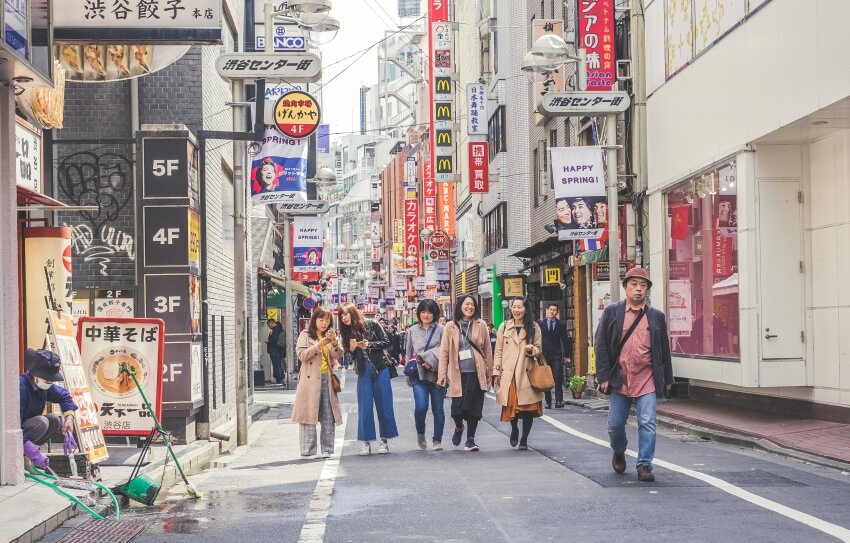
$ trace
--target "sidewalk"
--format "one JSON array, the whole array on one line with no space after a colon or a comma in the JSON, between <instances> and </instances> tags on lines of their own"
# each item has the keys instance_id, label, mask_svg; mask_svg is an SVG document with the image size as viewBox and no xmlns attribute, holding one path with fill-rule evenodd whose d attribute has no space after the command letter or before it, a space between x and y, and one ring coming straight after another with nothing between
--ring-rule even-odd
<instances>
[{"instance_id":1,"label":"sidewalk","mask_svg":"<svg viewBox=\"0 0 850 543\"><path fill-rule=\"evenodd\" d=\"M29 481L18 486L0 486L0 543L27 543L38 541L67 520L79 514L88 516L84 511L50 489ZM218 441L199 441L186 445L173 446L186 475L198 473L215 461L231 445ZM101 483L110 488L126 482L138 457L140 450L134 446L109 446L110 458L101 468ZM163 444L152 445L147 465L142 467L141 472L158 481L162 480L162 496L172 486L181 480L171 457L165 462L167 452ZM254 420L269 410L267 405L254 404L251 415ZM78 497L86 496L86 492L63 489Z\"/></svg>"},{"instance_id":2,"label":"sidewalk","mask_svg":"<svg viewBox=\"0 0 850 543\"><path fill-rule=\"evenodd\" d=\"M829 467L844 470L850 469L850 425L819 420L783 417L756 412L743 411L738 408L691 400L659 401L657 409L659 424L680 429L721 442L759 449ZM592 409L607 409L607 400L596 398L578 400L567 399L566 403Z\"/></svg>"}]
</instances>

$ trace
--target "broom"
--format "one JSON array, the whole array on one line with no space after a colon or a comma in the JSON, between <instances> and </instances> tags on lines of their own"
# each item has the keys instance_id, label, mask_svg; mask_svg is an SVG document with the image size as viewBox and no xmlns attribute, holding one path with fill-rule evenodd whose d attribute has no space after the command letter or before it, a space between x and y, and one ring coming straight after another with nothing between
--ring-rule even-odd
<instances>
[{"instance_id":1,"label":"broom","mask_svg":"<svg viewBox=\"0 0 850 543\"><path fill-rule=\"evenodd\" d=\"M131 378L136 386L155 424L157 431L162 437L167 449L171 456L191 498L196 499L202 499L202 494L195 489L189 482L170 443L169 435L162 427L153 409L137 379L135 370L129 363L121 363L119 366L119 372L128 374Z\"/></svg>"}]
</instances>

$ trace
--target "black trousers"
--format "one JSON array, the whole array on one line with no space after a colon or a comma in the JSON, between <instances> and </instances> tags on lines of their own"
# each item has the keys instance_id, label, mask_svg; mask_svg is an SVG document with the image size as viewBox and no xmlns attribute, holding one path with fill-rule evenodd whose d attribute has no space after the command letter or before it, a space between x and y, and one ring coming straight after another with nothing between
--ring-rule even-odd
<instances>
[{"instance_id":1,"label":"black trousers","mask_svg":"<svg viewBox=\"0 0 850 543\"><path fill-rule=\"evenodd\" d=\"M564 363L563 356L559 353L544 353L544 357L551 366L555 383L554 394L555 392L555 402L560 405L564 400L563 394L565 373L564 372ZM552 402L552 392L548 390L545 394L545 400L548 407Z\"/></svg>"}]
</instances>

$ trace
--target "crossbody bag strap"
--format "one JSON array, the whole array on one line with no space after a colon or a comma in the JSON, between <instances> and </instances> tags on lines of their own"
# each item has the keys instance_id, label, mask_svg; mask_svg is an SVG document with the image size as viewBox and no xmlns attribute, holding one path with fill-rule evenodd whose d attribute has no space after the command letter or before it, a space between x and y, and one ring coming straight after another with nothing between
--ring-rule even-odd
<instances>
[{"instance_id":1,"label":"crossbody bag strap","mask_svg":"<svg viewBox=\"0 0 850 543\"><path fill-rule=\"evenodd\" d=\"M426 342L426 344L423 350L424 351L428 351L430 346L431 341L436 330L436 326L433 326L429 336Z\"/></svg>"},{"instance_id":2,"label":"crossbody bag strap","mask_svg":"<svg viewBox=\"0 0 850 543\"><path fill-rule=\"evenodd\" d=\"M642 308L637 318L633 322L621 340L616 349L615 354L614 360L612 364L612 372L619 364L619 358L621 351L641 320L646 314L646 308Z\"/></svg>"},{"instance_id":3,"label":"crossbody bag strap","mask_svg":"<svg viewBox=\"0 0 850 543\"><path fill-rule=\"evenodd\" d=\"M476 345L472 341L468 335L462 331L462 330L459 325L458 327L462 336L463 336L474 350L480 355L484 358L484 354L480 348Z\"/></svg>"}]
</instances>

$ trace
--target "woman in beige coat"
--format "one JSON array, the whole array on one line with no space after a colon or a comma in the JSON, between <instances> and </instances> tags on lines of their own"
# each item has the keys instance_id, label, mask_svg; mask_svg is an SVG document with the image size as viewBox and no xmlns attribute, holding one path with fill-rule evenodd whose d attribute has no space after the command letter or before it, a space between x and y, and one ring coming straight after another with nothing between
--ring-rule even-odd
<instances>
[{"instance_id":1,"label":"woman in beige coat","mask_svg":"<svg viewBox=\"0 0 850 543\"><path fill-rule=\"evenodd\" d=\"M440 346L437 387L445 387L448 383L448 396L452 399L451 414L456 426L452 439L453 446L459 446L463 435L465 419L467 427L467 437L464 450L476 453L479 449L474 439L478 423L482 416L485 393L489 386L493 368L493 361L488 329L486 323L481 319L478 304L474 297L467 295L458 298L455 306L454 319L445 325Z\"/></svg>"},{"instance_id":2,"label":"woman in beige coat","mask_svg":"<svg viewBox=\"0 0 850 543\"><path fill-rule=\"evenodd\" d=\"M535 363L535 358L542 353L541 332L539 326L533 319L529 301L524 298L515 298L510 305L512 318L501 325L497 334L494 368L494 384L499 387L496 397L497 401L502 407L501 421L511 422L510 444L513 448L519 443L519 450L527 450L527 443L534 417L543 416L542 401L545 393L536 391L531 385L527 372ZM519 440L518 418L523 419L522 436Z\"/></svg>"},{"instance_id":3,"label":"woman in beige coat","mask_svg":"<svg viewBox=\"0 0 850 543\"><path fill-rule=\"evenodd\" d=\"M321 457L328 458L334 453L335 426L342 423L341 411L337 395L333 388L331 375L343 353L334 329L330 328L332 313L323 307L317 307L312 314L309 327L299 335L296 347L296 353L301 365L292 418L292 422L300 424L300 441L301 455L307 457L316 457L317 449L316 425L321 422Z\"/></svg>"}]
</instances>

